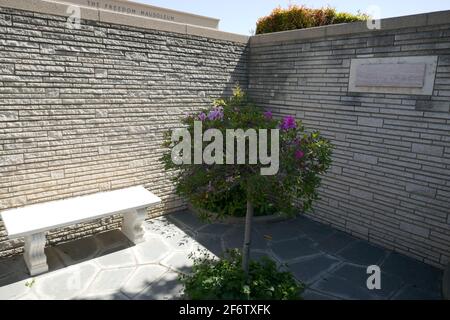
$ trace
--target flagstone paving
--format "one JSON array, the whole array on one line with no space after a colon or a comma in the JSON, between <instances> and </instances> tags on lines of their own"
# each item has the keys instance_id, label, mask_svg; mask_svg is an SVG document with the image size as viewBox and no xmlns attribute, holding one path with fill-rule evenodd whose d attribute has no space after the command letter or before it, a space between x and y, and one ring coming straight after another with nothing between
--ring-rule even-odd
<instances>
[{"instance_id":1,"label":"flagstone paving","mask_svg":"<svg viewBox=\"0 0 450 320\"><path fill-rule=\"evenodd\" d=\"M219 255L229 248L240 248L243 241L243 226L238 224L206 224L200 221L191 213L185 211L154 219L146 223L146 242L134 246L118 229L46 249L50 272L33 278L28 276L22 256L0 259L0 299L182 299L182 288L177 279L179 273L191 271L192 261L189 256L191 252L203 252L207 249L211 253ZM253 229L251 258L258 259L266 255L276 260L282 268L291 270L297 279L307 284L304 299L441 299L442 271L405 256L384 249L301 216L294 219L269 223L256 223ZM381 290L369 290L366 285L368 276L366 268L370 265L378 265L381 269Z\"/></svg>"}]
</instances>

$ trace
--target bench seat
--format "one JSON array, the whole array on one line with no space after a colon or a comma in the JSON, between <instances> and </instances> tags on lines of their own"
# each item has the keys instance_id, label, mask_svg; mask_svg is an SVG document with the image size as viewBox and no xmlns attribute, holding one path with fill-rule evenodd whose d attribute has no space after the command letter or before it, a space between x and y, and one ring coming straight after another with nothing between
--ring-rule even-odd
<instances>
[{"instance_id":1,"label":"bench seat","mask_svg":"<svg viewBox=\"0 0 450 320\"><path fill-rule=\"evenodd\" d=\"M0 213L9 238L13 239L21 237L25 237L25 247L24 258L31 275L35 275L48 271L48 267L44 250L46 241L45 233L50 230L64 227L118 214L124 214L122 231L134 244L144 241L144 233L142 224L146 217L147 208L159 203L161 199L141 186L105 192L50 202L37 204L9 210Z\"/></svg>"}]
</instances>

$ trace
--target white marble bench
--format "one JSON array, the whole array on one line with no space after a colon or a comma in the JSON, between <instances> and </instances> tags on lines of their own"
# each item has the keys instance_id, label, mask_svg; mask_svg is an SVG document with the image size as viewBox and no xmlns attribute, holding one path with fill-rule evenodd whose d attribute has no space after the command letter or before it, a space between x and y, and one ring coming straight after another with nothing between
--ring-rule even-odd
<instances>
[{"instance_id":1,"label":"white marble bench","mask_svg":"<svg viewBox=\"0 0 450 320\"><path fill-rule=\"evenodd\" d=\"M144 241L144 231L142 225L146 217L146 209L158 203L162 200L142 186L129 188L60 200L13 209L2 212L1 216L10 239L25 237L24 258L29 271L32 276L48 271L47 259L44 250L46 239L45 235L47 231L54 229L81 223L117 214L124 214L122 231L134 244Z\"/></svg>"}]
</instances>

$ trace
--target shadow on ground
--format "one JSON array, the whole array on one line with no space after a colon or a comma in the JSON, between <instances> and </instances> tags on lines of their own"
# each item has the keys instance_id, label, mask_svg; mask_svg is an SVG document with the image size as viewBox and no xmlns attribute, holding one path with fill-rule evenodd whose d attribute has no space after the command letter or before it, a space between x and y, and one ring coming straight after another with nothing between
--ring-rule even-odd
<instances>
[{"instance_id":1,"label":"shadow on ground","mask_svg":"<svg viewBox=\"0 0 450 320\"><path fill-rule=\"evenodd\" d=\"M244 233L244 225L219 223L205 224L190 212L184 211L151 220L146 223L146 241L137 245L132 244L119 230L111 231L52 247L46 249L50 272L33 278L29 277L22 255L0 260L0 299L182 299L182 287L178 280L178 274L190 272L192 264L191 252L208 252L220 257L227 249L242 248ZM442 271L405 256L384 249L301 216L296 218L272 223L256 223L253 228L251 257L255 259L265 256L272 258L283 268L292 271L297 280L307 284L304 299L441 299ZM366 285L368 275L366 271L369 265L379 265L381 270L381 290L369 290Z\"/></svg>"},{"instance_id":2,"label":"shadow on ground","mask_svg":"<svg viewBox=\"0 0 450 320\"><path fill-rule=\"evenodd\" d=\"M297 280L306 284L305 299L360 299L371 300L398 299L427 300L442 299L442 271L438 269L403 255L382 248L320 223L303 216L276 222L255 223L252 233L252 257L257 259L262 256L268 256L293 273ZM172 214L167 218L182 229L194 235L196 240L218 256L229 248L241 248L243 242L244 226L217 223L205 224L189 212L185 211ZM381 270L381 289L369 290L367 286L367 267L376 264Z\"/></svg>"}]
</instances>

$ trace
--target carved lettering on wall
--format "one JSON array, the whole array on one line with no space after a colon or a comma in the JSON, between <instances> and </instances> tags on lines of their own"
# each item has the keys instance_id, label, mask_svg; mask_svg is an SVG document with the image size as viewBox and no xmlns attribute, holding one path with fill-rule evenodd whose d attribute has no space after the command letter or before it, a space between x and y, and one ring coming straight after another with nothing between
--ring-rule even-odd
<instances>
[{"instance_id":1,"label":"carved lettering on wall","mask_svg":"<svg viewBox=\"0 0 450 320\"><path fill-rule=\"evenodd\" d=\"M383 93L401 94L424 95L433 95L434 82L437 65L437 56L407 56L405 57L371 58L360 58L351 60L349 83L348 92Z\"/></svg>"},{"instance_id":2,"label":"carved lettering on wall","mask_svg":"<svg viewBox=\"0 0 450 320\"><path fill-rule=\"evenodd\" d=\"M425 63L387 63L383 64L363 64L358 67L356 74L356 86L360 87L364 86L401 87L406 88L422 88L424 84L425 71L426 67Z\"/></svg>"}]
</instances>

